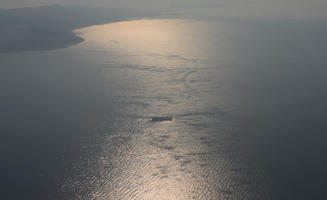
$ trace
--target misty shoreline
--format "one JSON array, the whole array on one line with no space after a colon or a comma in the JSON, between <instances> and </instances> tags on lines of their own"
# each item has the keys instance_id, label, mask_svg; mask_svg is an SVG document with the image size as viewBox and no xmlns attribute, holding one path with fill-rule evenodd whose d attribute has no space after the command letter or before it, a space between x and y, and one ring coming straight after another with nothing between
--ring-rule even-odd
<instances>
[{"instance_id":1,"label":"misty shoreline","mask_svg":"<svg viewBox=\"0 0 327 200\"><path fill-rule=\"evenodd\" d=\"M8 53L29 51L53 50L66 48L70 46L77 45L85 40L74 33L75 30L80 28L108 23L121 21L149 16L149 14L133 12L113 11L95 8L72 6L51 5L51 6L32 7L15 9L0 9L0 37L2 38L0 41L0 53Z\"/></svg>"},{"instance_id":2,"label":"misty shoreline","mask_svg":"<svg viewBox=\"0 0 327 200\"><path fill-rule=\"evenodd\" d=\"M30 30L24 31L18 29L13 31L22 34L22 32L24 36L28 35L28 37L23 38L19 36L12 40L8 42L8 40L5 42L0 42L0 53L11 53L15 52L34 51L50 50L61 49L66 48L73 45L76 45L84 41L84 39L75 35L73 31L69 32L70 31L56 31L58 30L45 31L44 33L40 33L34 30ZM33 37L33 35L37 35L39 37Z\"/></svg>"},{"instance_id":3,"label":"misty shoreline","mask_svg":"<svg viewBox=\"0 0 327 200\"><path fill-rule=\"evenodd\" d=\"M182 17L174 14L170 15L139 12L111 10L81 6L48 5L50 6L31 7L11 9L0 9L0 54L17 52L32 51L53 50L66 48L75 45L79 44L84 41L75 31L81 28L97 25L101 25L109 23L148 18L178 18ZM261 19L239 19L229 18L227 19L233 21L244 21L263 24ZM320 27L324 26L326 22L325 20L306 20L308 24L317 25ZM264 24L267 23L278 23L278 20L265 20ZM295 20L284 20L284 22L292 24L294 23L300 23ZM214 20L225 20L228 18L219 18ZM192 19L190 17L185 18Z\"/></svg>"}]
</instances>

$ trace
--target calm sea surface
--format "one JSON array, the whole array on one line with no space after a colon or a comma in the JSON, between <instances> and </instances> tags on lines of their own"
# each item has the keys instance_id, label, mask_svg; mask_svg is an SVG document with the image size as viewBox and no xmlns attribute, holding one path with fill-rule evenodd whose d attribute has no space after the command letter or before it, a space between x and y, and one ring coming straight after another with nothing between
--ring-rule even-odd
<instances>
[{"instance_id":1,"label":"calm sea surface","mask_svg":"<svg viewBox=\"0 0 327 200\"><path fill-rule=\"evenodd\" d=\"M86 42L63 50L0 54L0 114L1 126L0 155L1 195L6 199L55 199L163 200L270 199L327 199L327 173L327 89L327 55L326 22L274 21L206 21L171 19L122 21L121 22L83 28L74 32ZM164 122L151 122L152 117L172 116L173 120Z\"/></svg>"}]
</instances>

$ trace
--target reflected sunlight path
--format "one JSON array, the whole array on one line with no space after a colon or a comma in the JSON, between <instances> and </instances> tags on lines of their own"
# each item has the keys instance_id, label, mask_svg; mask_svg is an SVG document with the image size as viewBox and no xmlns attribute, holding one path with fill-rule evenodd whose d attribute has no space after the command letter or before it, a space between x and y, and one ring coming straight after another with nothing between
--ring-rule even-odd
<instances>
[{"instance_id":1,"label":"reflected sunlight path","mask_svg":"<svg viewBox=\"0 0 327 200\"><path fill-rule=\"evenodd\" d=\"M101 150L94 153L87 161L87 169L81 177L69 180L62 189L78 191L80 199L149 199L154 200L185 199L225 199L257 196L256 192L249 190L249 179L260 179L248 173L248 169L234 160L240 155L231 149L238 140L229 131L237 128L237 122L231 120L231 95L226 93L229 85L221 87L221 82L228 80L231 73L229 68L238 62L232 60L233 54L222 41L226 35L225 31L231 28L223 24L214 26L210 23L190 20L172 19L168 20L140 20L121 22L84 28L74 31L79 36L85 38L85 42L73 48L94 53L98 64L92 67L100 73L102 78L107 84L103 88L102 100L106 102L106 96L114 97L118 108L120 113L115 122L109 122L101 127L98 145ZM174 120L170 122L151 122L151 116L173 116ZM120 81L114 82L108 78L114 74Z\"/></svg>"}]
</instances>

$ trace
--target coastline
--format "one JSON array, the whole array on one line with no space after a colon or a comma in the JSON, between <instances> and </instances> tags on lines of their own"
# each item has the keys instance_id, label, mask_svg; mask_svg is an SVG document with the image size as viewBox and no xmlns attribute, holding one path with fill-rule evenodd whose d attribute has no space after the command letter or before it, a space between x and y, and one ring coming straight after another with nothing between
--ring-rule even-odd
<instances>
[{"instance_id":1,"label":"coastline","mask_svg":"<svg viewBox=\"0 0 327 200\"><path fill-rule=\"evenodd\" d=\"M35 51L50 50L63 49L71 46L76 45L84 41L84 39L77 36L73 31L54 31L42 33L37 33L34 31L30 30L20 34L23 36L15 36L9 40L5 40L0 43L0 53L12 53L16 52ZM22 32L19 30L15 30L15 32ZM12 34L15 35L15 33Z\"/></svg>"},{"instance_id":2,"label":"coastline","mask_svg":"<svg viewBox=\"0 0 327 200\"><path fill-rule=\"evenodd\" d=\"M66 48L75 45L79 44L85 40L75 33L75 30L91 26L140 18L149 17L149 14L141 13L128 13L128 16L124 11L119 12L101 9L89 8L85 7L67 6L53 5L51 6L33 7L29 8L11 9L0 9L0 38L3 38L0 42L0 53L9 53L29 51L54 50Z\"/></svg>"}]
</instances>

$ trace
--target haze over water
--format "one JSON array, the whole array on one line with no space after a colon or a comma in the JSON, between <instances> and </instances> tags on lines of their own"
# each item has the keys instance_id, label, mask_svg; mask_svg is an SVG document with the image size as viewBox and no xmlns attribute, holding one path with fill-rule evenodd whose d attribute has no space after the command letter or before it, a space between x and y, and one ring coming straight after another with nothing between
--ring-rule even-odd
<instances>
[{"instance_id":1,"label":"haze over water","mask_svg":"<svg viewBox=\"0 0 327 200\"><path fill-rule=\"evenodd\" d=\"M0 70L2 98L1 108L4 112L0 116L5 123L2 128L6 133L2 144L3 152L10 152L2 171L7 182L8 196L28 195L37 199L47 198L63 199L204 199L323 199L326 195L324 178L326 165L326 95L326 41L323 37L327 31L323 22L232 20L207 21L176 19L144 19L95 26L74 30L77 35L86 40L82 43L62 50L0 54L3 66ZM151 122L152 117L173 116L173 121ZM16 180L34 181L28 186ZM19 168L19 162L23 163L24 169Z\"/></svg>"}]
</instances>

